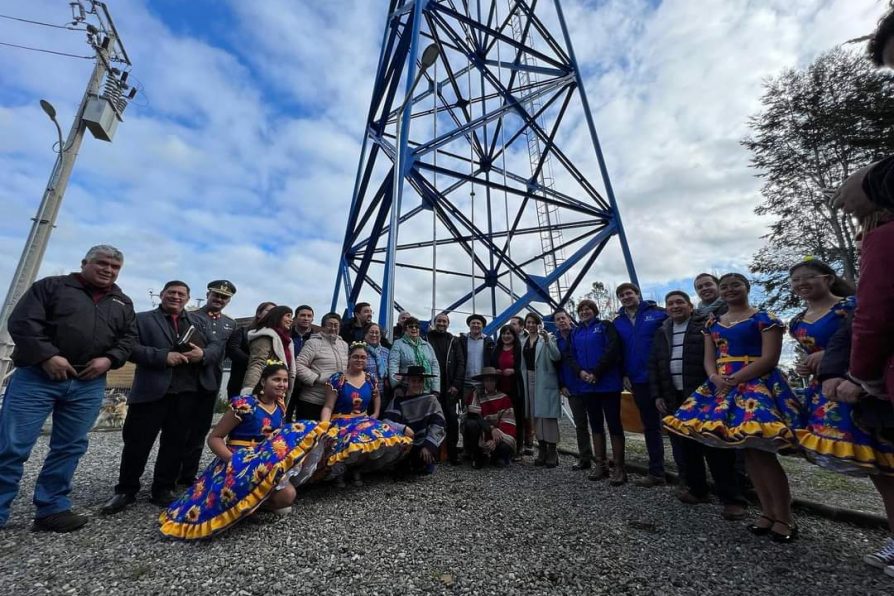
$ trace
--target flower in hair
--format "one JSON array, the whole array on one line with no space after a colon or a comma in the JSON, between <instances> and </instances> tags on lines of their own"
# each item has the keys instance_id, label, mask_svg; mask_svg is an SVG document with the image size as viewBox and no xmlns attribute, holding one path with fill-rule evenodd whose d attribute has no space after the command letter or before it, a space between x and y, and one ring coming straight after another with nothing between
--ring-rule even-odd
<instances>
[{"instance_id":1,"label":"flower in hair","mask_svg":"<svg viewBox=\"0 0 894 596\"><path fill-rule=\"evenodd\" d=\"M266 362L266 366L281 365L286 364L282 361L277 359L267 359Z\"/></svg>"},{"instance_id":2,"label":"flower in hair","mask_svg":"<svg viewBox=\"0 0 894 596\"><path fill-rule=\"evenodd\" d=\"M355 341L350 344L349 349L352 350L356 348L367 348L368 346L367 342L361 341Z\"/></svg>"}]
</instances>

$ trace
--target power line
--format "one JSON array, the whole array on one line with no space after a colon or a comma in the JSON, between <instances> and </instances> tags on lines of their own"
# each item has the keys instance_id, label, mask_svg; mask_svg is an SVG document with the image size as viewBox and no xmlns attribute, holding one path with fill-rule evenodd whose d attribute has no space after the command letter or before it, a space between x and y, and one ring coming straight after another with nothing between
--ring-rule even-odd
<instances>
[{"instance_id":1,"label":"power line","mask_svg":"<svg viewBox=\"0 0 894 596\"><path fill-rule=\"evenodd\" d=\"M0 14L0 18L38 25L55 28L70 30L82 30L82 29L68 25L59 25L38 21L16 17L8 15Z\"/></svg>"},{"instance_id":2,"label":"power line","mask_svg":"<svg viewBox=\"0 0 894 596\"><path fill-rule=\"evenodd\" d=\"M96 56L86 56L44 49L25 46L4 42L0 42L0 45L21 49L57 55L82 59L94 59Z\"/></svg>"}]
</instances>

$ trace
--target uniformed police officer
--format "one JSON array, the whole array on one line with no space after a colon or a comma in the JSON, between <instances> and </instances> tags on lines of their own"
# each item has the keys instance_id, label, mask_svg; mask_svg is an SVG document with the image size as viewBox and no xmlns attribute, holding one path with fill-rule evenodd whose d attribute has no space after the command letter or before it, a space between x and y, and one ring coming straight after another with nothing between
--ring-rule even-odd
<instances>
[{"instance_id":1,"label":"uniformed police officer","mask_svg":"<svg viewBox=\"0 0 894 596\"><path fill-rule=\"evenodd\" d=\"M178 483L185 486L192 485L197 474L206 436L210 428L222 379L224 354L222 353L216 364L216 390L204 392L202 405L199 416L189 423L190 428L183 456ZM206 304L194 313L203 324L202 332L209 341L221 341L225 344L236 327L236 321L222 312L236 292L235 284L227 280L216 280L207 284Z\"/></svg>"}]
</instances>

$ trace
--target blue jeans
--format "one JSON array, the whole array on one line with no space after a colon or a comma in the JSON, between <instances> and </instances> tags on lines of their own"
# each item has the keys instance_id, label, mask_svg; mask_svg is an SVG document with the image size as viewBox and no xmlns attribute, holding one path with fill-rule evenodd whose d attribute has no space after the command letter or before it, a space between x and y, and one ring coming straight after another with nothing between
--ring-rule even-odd
<instances>
[{"instance_id":1,"label":"blue jeans","mask_svg":"<svg viewBox=\"0 0 894 596\"><path fill-rule=\"evenodd\" d=\"M94 424L103 401L105 386L105 375L90 381L76 380L52 381L39 366L17 368L10 379L0 412L0 526L4 525L9 516L10 506L17 493L24 466L40 434L44 422L52 414L53 424L48 454L37 480L33 501L36 508L35 518L39 518L70 509L71 505L68 495L72 487L72 479L80 458L86 451L88 444L87 434Z\"/></svg>"}]
</instances>

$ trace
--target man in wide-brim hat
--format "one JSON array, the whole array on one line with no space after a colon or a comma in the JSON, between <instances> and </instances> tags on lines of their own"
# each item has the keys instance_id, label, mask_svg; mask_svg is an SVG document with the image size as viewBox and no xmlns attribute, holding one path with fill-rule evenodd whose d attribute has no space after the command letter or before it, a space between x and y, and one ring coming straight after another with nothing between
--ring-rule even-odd
<instances>
[{"instance_id":1,"label":"man in wide-brim hat","mask_svg":"<svg viewBox=\"0 0 894 596\"><path fill-rule=\"evenodd\" d=\"M440 403L435 395L424 391L425 379L436 375L426 374L424 367L416 365L408 366L406 372L396 375L400 381L406 383L407 390L404 394L395 396L381 418L399 432L404 432L408 426L413 433L405 433L413 437L413 446L407 458L403 460L404 466L413 473L431 474L438 459L441 445L446 437L446 423Z\"/></svg>"},{"instance_id":2,"label":"man in wide-brim hat","mask_svg":"<svg viewBox=\"0 0 894 596\"><path fill-rule=\"evenodd\" d=\"M488 366L483 368L480 374L472 377L483 385L474 392L467 408L467 412L463 424L463 434L464 448L469 450L474 468L480 468L488 461L500 467L507 466L516 447L516 424L511 398L496 389L497 378L501 375L496 369Z\"/></svg>"}]
</instances>

